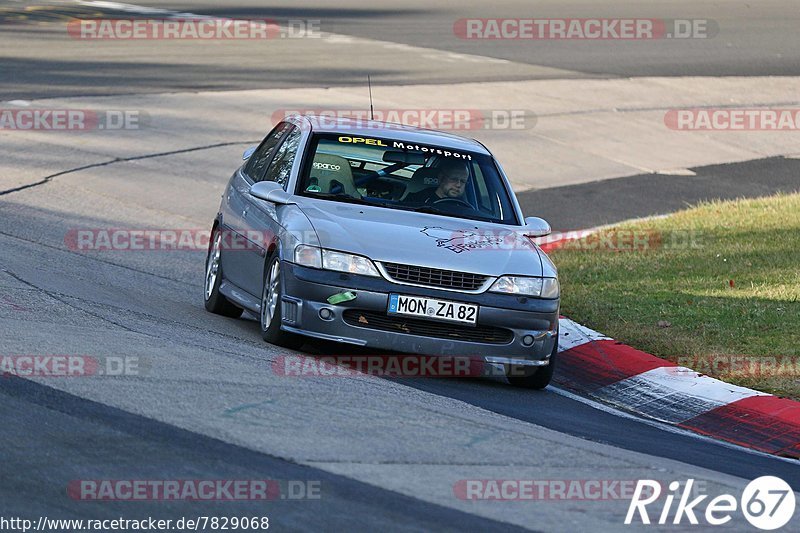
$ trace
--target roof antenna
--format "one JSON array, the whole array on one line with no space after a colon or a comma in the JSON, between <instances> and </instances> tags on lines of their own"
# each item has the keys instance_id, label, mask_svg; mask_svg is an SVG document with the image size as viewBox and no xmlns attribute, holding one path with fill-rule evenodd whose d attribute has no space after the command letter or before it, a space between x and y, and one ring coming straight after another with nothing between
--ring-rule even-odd
<instances>
[{"instance_id":1,"label":"roof antenna","mask_svg":"<svg viewBox=\"0 0 800 533\"><path fill-rule=\"evenodd\" d=\"M368 74L368 86L369 90L370 106L370 119L374 121L374 114L372 97L370 76Z\"/></svg>"}]
</instances>

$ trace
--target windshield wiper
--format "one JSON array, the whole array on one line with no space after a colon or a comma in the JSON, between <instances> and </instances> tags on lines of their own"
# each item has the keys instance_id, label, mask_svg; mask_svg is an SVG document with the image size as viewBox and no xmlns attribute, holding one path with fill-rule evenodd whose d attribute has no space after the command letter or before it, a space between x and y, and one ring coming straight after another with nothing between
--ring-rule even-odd
<instances>
[{"instance_id":1,"label":"windshield wiper","mask_svg":"<svg viewBox=\"0 0 800 533\"><path fill-rule=\"evenodd\" d=\"M345 193L319 193L307 191L301 194L308 197L338 201L345 203L383 207L387 208L447 216L453 218L460 218L496 223L496 220L478 215L463 215L440 209L429 204L418 206L373 202L351 196Z\"/></svg>"},{"instance_id":2,"label":"windshield wiper","mask_svg":"<svg viewBox=\"0 0 800 533\"><path fill-rule=\"evenodd\" d=\"M440 209L434 206L427 204L419 206L408 206L403 208L416 212L421 212L435 214L440 214L445 215L454 216L454 212Z\"/></svg>"},{"instance_id":3,"label":"windshield wiper","mask_svg":"<svg viewBox=\"0 0 800 533\"><path fill-rule=\"evenodd\" d=\"M451 217L482 221L493 223L497 223L497 221L490 218L478 215L466 215L444 210L429 204L418 206L403 206L401 209L425 213L442 215Z\"/></svg>"},{"instance_id":4,"label":"windshield wiper","mask_svg":"<svg viewBox=\"0 0 800 533\"><path fill-rule=\"evenodd\" d=\"M302 194L315 198L339 201L341 202L358 204L363 205L380 205L373 202L367 201L361 198L357 198L344 193L318 193L306 191Z\"/></svg>"}]
</instances>

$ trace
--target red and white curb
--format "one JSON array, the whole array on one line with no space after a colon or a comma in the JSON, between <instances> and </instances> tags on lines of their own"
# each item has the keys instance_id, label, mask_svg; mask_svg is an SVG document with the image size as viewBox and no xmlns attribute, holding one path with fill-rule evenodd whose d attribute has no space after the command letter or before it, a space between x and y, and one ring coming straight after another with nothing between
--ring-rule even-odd
<instances>
[{"instance_id":1,"label":"red and white curb","mask_svg":"<svg viewBox=\"0 0 800 533\"><path fill-rule=\"evenodd\" d=\"M720 381L623 344L562 316L560 320L559 365L553 383L564 389L645 417L668 423L707 436L775 455L800 459L800 403Z\"/></svg>"}]
</instances>

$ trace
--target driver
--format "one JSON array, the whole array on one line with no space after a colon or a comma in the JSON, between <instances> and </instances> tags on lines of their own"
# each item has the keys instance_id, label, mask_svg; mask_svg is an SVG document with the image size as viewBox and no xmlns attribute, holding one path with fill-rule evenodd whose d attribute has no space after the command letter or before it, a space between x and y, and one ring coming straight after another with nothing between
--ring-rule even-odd
<instances>
[{"instance_id":1,"label":"driver","mask_svg":"<svg viewBox=\"0 0 800 533\"><path fill-rule=\"evenodd\" d=\"M449 159L444 161L439 168L438 187L435 188L431 187L408 195L405 200L410 203L423 204L430 204L438 200L448 198L452 198L464 200L464 195L469 175L469 171L464 162Z\"/></svg>"}]
</instances>

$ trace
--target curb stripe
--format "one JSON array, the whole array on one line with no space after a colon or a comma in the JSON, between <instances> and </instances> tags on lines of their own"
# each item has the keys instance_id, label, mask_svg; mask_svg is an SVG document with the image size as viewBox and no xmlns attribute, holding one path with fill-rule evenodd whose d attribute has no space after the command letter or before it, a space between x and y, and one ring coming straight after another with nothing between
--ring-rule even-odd
<instances>
[{"instance_id":1,"label":"curb stripe","mask_svg":"<svg viewBox=\"0 0 800 533\"><path fill-rule=\"evenodd\" d=\"M788 399L767 395L761 395L740 400L700 415L679 425L683 428L769 453L800 459L800 403Z\"/></svg>"},{"instance_id":2,"label":"curb stripe","mask_svg":"<svg viewBox=\"0 0 800 533\"><path fill-rule=\"evenodd\" d=\"M685 367L673 366L656 368L603 388L593 395L598 398L613 403L620 403L630 409L655 419L672 423L680 423L733 402L741 400L762 393L728 384L716 379L701 375Z\"/></svg>"},{"instance_id":3,"label":"curb stripe","mask_svg":"<svg viewBox=\"0 0 800 533\"><path fill-rule=\"evenodd\" d=\"M671 424L700 434L771 454L800 459L800 403L718 380L628 346L566 318L560 317L559 362L554 382L564 388L639 415Z\"/></svg>"},{"instance_id":4,"label":"curb stripe","mask_svg":"<svg viewBox=\"0 0 800 533\"><path fill-rule=\"evenodd\" d=\"M590 341L582 344L575 348L568 349L560 353L560 361L566 363L559 368L559 384L568 389L580 392L593 391L627 379L656 368L677 365L633 348L613 340ZM560 341L564 339L563 334Z\"/></svg>"}]
</instances>

